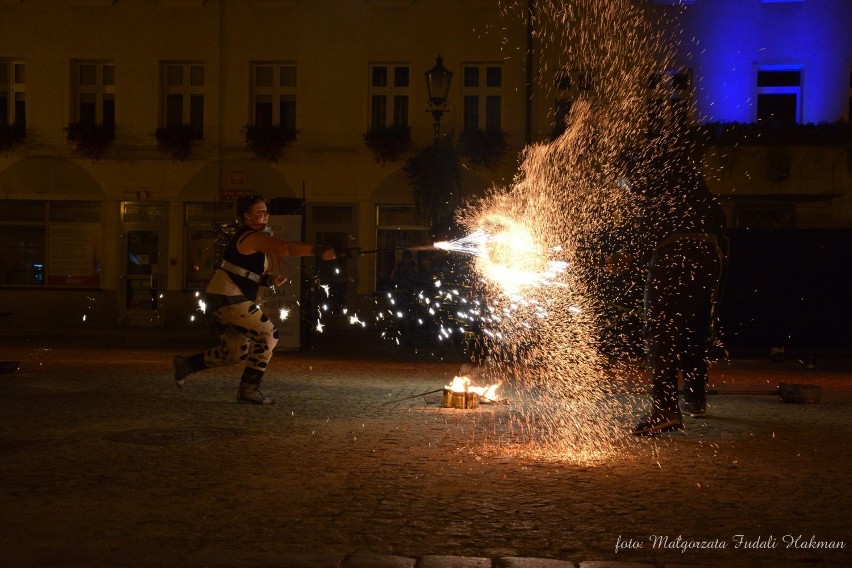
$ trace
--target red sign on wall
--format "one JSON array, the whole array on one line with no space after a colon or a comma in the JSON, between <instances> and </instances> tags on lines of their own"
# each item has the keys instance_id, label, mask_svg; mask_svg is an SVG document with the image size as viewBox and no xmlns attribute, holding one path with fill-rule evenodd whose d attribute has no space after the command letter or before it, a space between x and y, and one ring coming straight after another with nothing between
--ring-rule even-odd
<instances>
[{"instance_id":1,"label":"red sign on wall","mask_svg":"<svg viewBox=\"0 0 852 568\"><path fill-rule=\"evenodd\" d=\"M230 171L230 185L233 187L241 187L245 182L246 176L244 170L240 169L235 169Z\"/></svg>"}]
</instances>

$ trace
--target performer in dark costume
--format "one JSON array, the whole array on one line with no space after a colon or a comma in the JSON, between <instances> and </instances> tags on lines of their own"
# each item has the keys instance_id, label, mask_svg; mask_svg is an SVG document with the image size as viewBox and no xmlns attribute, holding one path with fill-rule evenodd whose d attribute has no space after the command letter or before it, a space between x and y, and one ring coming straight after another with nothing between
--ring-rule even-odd
<instances>
[{"instance_id":1,"label":"performer in dark costume","mask_svg":"<svg viewBox=\"0 0 852 568\"><path fill-rule=\"evenodd\" d=\"M315 254L324 260L332 260L336 257L334 249L310 245L306 243L280 240L265 232L269 216L266 204L260 196L238 198L235 208L236 216L241 225L227 246L221 266L215 272L206 290L207 312L213 320L220 336L221 344L206 351L189 356L174 356L174 381L178 388L184 388L186 376L204 369L246 363L237 394L238 403L273 404L274 400L259 391L263 376L278 340L278 334L272 322L256 303L260 286L282 285L285 278L265 271L268 256L276 264L281 256L310 256Z\"/></svg>"},{"instance_id":2,"label":"performer in dark costume","mask_svg":"<svg viewBox=\"0 0 852 568\"><path fill-rule=\"evenodd\" d=\"M648 267L644 290L645 332L646 351L653 378L652 409L631 431L637 435L653 435L683 427L682 414L678 404L678 372L682 373L684 390L683 413L692 416L703 416L706 411L707 355L723 261L720 242L726 223L724 212L684 148L673 148L641 166L642 175L633 188L642 203L642 217L637 236L644 241L641 262Z\"/></svg>"}]
</instances>

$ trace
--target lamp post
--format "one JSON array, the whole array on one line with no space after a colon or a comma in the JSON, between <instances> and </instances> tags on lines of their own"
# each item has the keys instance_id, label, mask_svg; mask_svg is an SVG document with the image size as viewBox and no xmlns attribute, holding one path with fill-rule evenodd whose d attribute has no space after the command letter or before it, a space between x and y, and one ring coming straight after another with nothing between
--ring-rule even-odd
<instances>
[{"instance_id":1,"label":"lamp post","mask_svg":"<svg viewBox=\"0 0 852 568\"><path fill-rule=\"evenodd\" d=\"M425 72L428 94L428 103L434 119L434 144L439 145L440 127L440 122L446 106L449 89L453 73L442 66L443 58L439 55L436 59L436 65L431 69Z\"/></svg>"}]
</instances>

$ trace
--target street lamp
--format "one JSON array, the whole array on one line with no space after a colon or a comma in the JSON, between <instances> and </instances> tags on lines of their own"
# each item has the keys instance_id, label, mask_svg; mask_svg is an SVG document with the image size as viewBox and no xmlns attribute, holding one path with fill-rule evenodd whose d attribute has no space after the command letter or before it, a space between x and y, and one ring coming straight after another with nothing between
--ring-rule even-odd
<instances>
[{"instance_id":1,"label":"street lamp","mask_svg":"<svg viewBox=\"0 0 852 568\"><path fill-rule=\"evenodd\" d=\"M425 72L428 94L428 101L434 120L434 141L435 145L439 145L440 125L440 121L447 103L448 94L453 73L442 66L443 58L439 55L436 59L436 65L430 70Z\"/></svg>"}]
</instances>

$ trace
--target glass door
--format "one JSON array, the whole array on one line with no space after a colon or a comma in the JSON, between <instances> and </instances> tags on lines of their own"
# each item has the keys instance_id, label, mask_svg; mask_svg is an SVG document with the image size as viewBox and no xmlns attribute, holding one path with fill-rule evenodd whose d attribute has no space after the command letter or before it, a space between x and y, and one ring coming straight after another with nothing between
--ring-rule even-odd
<instances>
[{"instance_id":1,"label":"glass door","mask_svg":"<svg viewBox=\"0 0 852 568\"><path fill-rule=\"evenodd\" d=\"M163 256L165 228L147 223L133 223L123 225L123 271L120 286L120 312L123 323L130 326L158 326L163 324L163 305L161 293L165 288L164 277L166 266ZM139 214L164 220L164 204L145 204L125 203L123 209L123 218L126 222L130 218L138 219Z\"/></svg>"}]
</instances>

